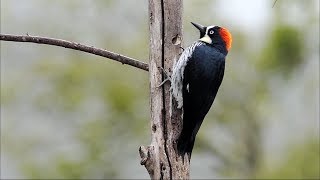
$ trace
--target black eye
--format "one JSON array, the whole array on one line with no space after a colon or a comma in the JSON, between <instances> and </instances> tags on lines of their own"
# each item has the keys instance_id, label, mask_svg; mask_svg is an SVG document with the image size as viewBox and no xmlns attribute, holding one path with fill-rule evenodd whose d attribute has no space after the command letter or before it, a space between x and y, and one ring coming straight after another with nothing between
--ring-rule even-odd
<instances>
[{"instance_id":1,"label":"black eye","mask_svg":"<svg viewBox=\"0 0 320 180\"><path fill-rule=\"evenodd\" d=\"M209 33L210 34L214 34L214 30L210 30Z\"/></svg>"}]
</instances>

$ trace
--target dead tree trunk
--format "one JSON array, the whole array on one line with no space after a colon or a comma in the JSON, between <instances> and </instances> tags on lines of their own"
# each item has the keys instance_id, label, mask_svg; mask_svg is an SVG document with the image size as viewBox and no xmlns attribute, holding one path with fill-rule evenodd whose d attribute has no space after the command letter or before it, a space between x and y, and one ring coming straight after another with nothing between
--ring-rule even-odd
<instances>
[{"instance_id":1,"label":"dead tree trunk","mask_svg":"<svg viewBox=\"0 0 320 180\"><path fill-rule=\"evenodd\" d=\"M158 0L149 0L149 20L150 42L149 72L150 76L150 95L151 117L151 145L146 148L142 145L139 150L142 159L141 164L145 166L152 179L189 179L189 160L187 156L182 157L178 155L176 148L176 142L181 132L182 126L181 110L177 109L177 104L174 99L171 99L170 88L170 82L161 87L156 87L165 79L165 75L162 72L161 67L163 67L166 71L171 73L174 61L177 60L181 52L182 40L182 0Z\"/></svg>"}]
</instances>

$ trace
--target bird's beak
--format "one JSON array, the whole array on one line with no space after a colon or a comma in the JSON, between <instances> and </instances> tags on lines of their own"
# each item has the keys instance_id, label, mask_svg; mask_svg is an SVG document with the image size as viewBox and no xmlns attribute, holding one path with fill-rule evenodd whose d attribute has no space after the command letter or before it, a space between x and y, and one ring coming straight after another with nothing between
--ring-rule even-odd
<instances>
[{"instance_id":1,"label":"bird's beak","mask_svg":"<svg viewBox=\"0 0 320 180\"><path fill-rule=\"evenodd\" d=\"M201 38L205 35L206 31L206 27L205 27L202 25L192 22L191 22L200 32L200 38Z\"/></svg>"}]
</instances>

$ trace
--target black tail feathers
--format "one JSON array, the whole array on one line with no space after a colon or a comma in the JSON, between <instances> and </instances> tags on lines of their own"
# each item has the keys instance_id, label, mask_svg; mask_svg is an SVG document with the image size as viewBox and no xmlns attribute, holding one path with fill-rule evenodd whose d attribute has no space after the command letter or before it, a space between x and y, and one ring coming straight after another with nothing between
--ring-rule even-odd
<instances>
[{"instance_id":1,"label":"black tail feathers","mask_svg":"<svg viewBox=\"0 0 320 180\"><path fill-rule=\"evenodd\" d=\"M187 136L183 133L182 133L178 140L177 147L177 149L180 155L183 157L186 152L188 155L190 159L192 151L194 145L195 139L194 137Z\"/></svg>"}]
</instances>

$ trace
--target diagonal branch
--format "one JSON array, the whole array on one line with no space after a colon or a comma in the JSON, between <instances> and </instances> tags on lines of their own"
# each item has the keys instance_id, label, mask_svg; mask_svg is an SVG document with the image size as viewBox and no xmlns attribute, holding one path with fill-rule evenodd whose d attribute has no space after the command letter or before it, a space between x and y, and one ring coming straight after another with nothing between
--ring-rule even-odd
<instances>
[{"instance_id":1,"label":"diagonal branch","mask_svg":"<svg viewBox=\"0 0 320 180\"><path fill-rule=\"evenodd\" d=\"M67 40L55 39L51 38L34 36L26 35L18 35L0 34L0 41L6 41L25 42L29 42L34 43L51 45L63 47L76 50L85 52L108 58L119 62L123 64L126 64L143 70L148 71L149 69L147 64L138 60L119 54L99 48L96 48L92 46L89 46L74 42L66 41Z\"/></svg>"}]
</instances>

